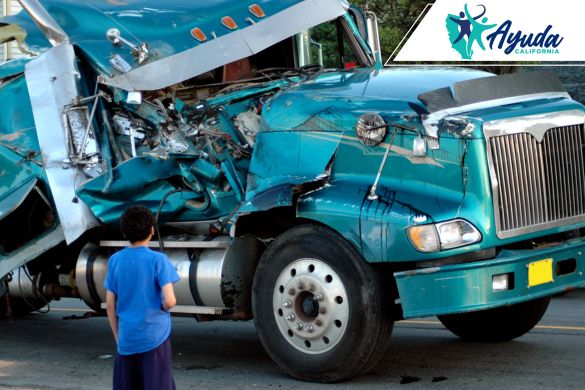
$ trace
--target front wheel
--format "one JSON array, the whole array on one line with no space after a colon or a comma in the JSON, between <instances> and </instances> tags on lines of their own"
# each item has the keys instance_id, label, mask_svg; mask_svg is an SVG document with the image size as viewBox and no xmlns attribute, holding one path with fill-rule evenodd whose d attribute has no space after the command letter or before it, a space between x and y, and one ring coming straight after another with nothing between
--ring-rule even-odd
<instances>
[{"instance_id":1,"label":"front wheel","mask_svg":"<svg viewBox=\"0 0 585 390\"><path fill-rule=\"evenodd\" d=\"M487 342L497 342L508 341L519 337L530 331L540 321L547 309L550 301L549 297L539 299L504 307L467 313L441 316L438 317L444 326L453 333L465 340Z\"/></svg>"},{"instance_id":2,"label":"front wheel","mask_svg":"<svg viewBox=\"0 0 585 390\"><path fill-rule=\"evenodd\" d=\"M392 322L387 301L392 299L381 291L383 285L374 271L345 239L329 229L321 226L307 225L291 229L273 241L261 258L254 281L253 290L253 309L256 325L260 339L271 358L287 373L301 380L320 382L336 382L344 380L370 368L384 355L392 329Z\"/></svg>"}]
</instances>

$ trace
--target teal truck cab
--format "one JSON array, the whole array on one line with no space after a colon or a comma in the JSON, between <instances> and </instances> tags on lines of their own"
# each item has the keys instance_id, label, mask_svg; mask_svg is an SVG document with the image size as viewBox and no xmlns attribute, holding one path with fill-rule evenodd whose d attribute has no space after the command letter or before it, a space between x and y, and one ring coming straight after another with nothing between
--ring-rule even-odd
<instances>
[{"instance_id":1,"label":"teal truck cab","mask_svg":"<svg viewBox=\"0 0 585 390\"><path fill-rule=\"evenodd\" d=\"M541 319L552 295L585 285L585 108L571 99L556 78L546 73L497 76L474 70L446 68L382 68L373 13L352 8L343 0L154 1L20 0L27 13L0 20L0 42L16 40L29 56L0 65L0 291L2 311L17 314L33 311L60 297L79 297L95 310L101 311L105 296L103 285L109 255L126 244L117 227L121 212L136 203L150 208L157 218L157 239L152 246L167 253L182 278L175 286L178 302L176 315L193 315L199 320L254 320L261 341L270 356L288 374L307 381L340 382L374 366L386 350L395 320L436 315L449 330L467 340L504 341L524 335Z\"/></svg>"}]
</instances>

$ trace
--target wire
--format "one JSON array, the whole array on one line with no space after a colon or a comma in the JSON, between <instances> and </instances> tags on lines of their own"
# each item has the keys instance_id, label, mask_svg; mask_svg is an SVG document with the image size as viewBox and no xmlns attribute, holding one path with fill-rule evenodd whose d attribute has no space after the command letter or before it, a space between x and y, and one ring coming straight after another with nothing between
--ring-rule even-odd
<instances>
[{"instance_id":1,"label":"wire","mask_svg":"<svg viewBox=\"0 0 585 390\"><path fill-rule=\"evenodd\" d=\"M161 252L164 253L164 245L160 232L159 220L160 214L166 200L170 195L181 192L189 192L189 190L183 189L175 189L166 193L163 197L160 203L155 216L155 222L157 235Z\"/></svg>"}]
</instances>

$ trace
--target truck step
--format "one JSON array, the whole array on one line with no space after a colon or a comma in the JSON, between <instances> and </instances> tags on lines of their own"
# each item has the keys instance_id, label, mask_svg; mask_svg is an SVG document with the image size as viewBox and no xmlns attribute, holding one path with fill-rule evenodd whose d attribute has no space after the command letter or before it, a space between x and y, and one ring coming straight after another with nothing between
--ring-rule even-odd
<instances>
[{"instance_id":1,"label":"truck step","mask_svg":"<svg viewBox=\"0 0 585 390\"><path fill-rule=\"evenodd\" d=\"M223 314L226 308L216 307L196 306L184 305L177 305L169 311L172 313L179 314L192 314L213 315L219 315ZM106 303L102 303L101 306L102 310L107 308Z\"/></svg>"}]
</instances>

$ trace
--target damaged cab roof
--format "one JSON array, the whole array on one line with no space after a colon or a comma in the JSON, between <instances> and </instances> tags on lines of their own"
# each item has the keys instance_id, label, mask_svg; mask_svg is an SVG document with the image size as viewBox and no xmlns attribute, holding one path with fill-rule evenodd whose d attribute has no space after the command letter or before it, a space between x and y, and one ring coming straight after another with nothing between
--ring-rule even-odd
<instances>
[{"instance_id":1,"label":"damaged cab roof","mask_svg":"<svg viewBox=\"0 0 585 390\"><path fill-rule=\"evenodd\" d=\"M146 91L160 89L194 77L221 66L255 54L285 39L309 28L345 14L350 6L345 0L257 0L243 1L215 0L202 2L176 1L167 7L160 7L161 2L151 1L117 0L102 1L92 0L81 2L69 0L40 0L41 4L62 30L66 33L68 38L101 73L100 82L129 91Z\"/></svg>"}]
</instances>

